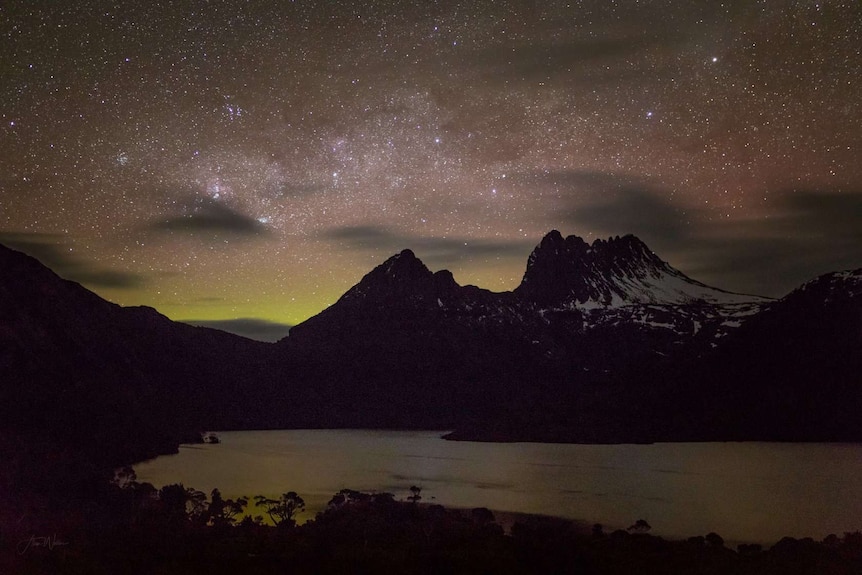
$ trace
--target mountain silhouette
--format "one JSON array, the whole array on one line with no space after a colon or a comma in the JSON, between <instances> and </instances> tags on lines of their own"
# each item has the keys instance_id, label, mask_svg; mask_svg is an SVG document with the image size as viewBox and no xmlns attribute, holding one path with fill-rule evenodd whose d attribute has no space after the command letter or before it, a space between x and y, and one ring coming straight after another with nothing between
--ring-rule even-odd
<instances>
[{"instance_id":1,"label":"mountain silhouette","mask_svg":"<svg viewBox=\"0 0 862 575\"><path fill-rule=\"evenodd\" d=\"M688 277L659 258L640 240L632 235L594 241L591 245L575 235L565 238L555 230L546 235L530 256L521 284L515 289L515 293L524 298L546 306L603 307L618 307L635 303L683 304L701 301L707 303L733 303L763 301L767 298L733 293L707 286Z\"/></svg>"},{"instance_id":2,"label":"mountain silhouette","mask_svg":"<svg viewBox=\"0 0 862 575\"><path fill-rule=\"evenodd\" d=\"M667 264L634 235L588 243L553 231L532 251L520 286L511 292L493 292L473 286L460 286L447 270L432 272L408 249L394 255L368 273L328 309L291 329L289 336L271 345L212 330L173 322L150 308L125 308L109 303L75 283L61 279L33 258L0 246L0 429L4 437L41 438L109 461L132 461L170 450L207 429L358 427L452 429L456 439L615 442L756 439L807 441L862 441L860 380L862 335L862 270L825 274L778 300L728 292L693 280Z\"/></svg>"},{"instance_id":3,"label":"mountain silhouette","mask_svg":"<svg viewBox=\"0 0 862 575\"><path fill-rule=\"evenodd\" d=\"M40 435L45 439L90 452L95 457L110 459L141 458L175 448L179 439L193 439L201 429L206 429L210 414L218 413L221 420L230 420L236 412L230 408L230 398L247 393L242 384L256 376L250 356L263 359L269 346L215 330L195 327L171 321L150 307L124 308L106 301L76 283L62 279L33 258L0 245L0 430L10 434Z\"/></svg>"},{"instance_id":4,"label":"mountain silhouette","mask_svg":"<svg viewBox=\"0 0 862 575\"><path fill-rule=\"evenodd\" d=\"M727 438L793 440L829 440L862 436L862 431L846 406L862 407L855 388L858 360L846 349L862 335L856 272L846 272L827 282L833 295L822 292L800 300L794 293L781 300L729 292L695 281L667 264L634 235L588 243L552 230L530 255L522 283L512 292L495 293L472 286L459 286L448 271L431 272L409 249L394 255L369 273L332 306L295 328L279 344L281 355L338 358L319 366L315 379L331 426L378 426L455 428L457 438L597 441L713 440ZM835 378L829 386L840 391L827 399L819 398L808 419L773 410L764 399L756 409L754 398L794 397L796 402L816 393L821 373ZM845 302L841 312L825 313L820 301ZM808 316L816 316L823 329L811 331ZM806 344L818 348L816 355L797 353ZM735 356L746 357L746 370ZM842 343L831 341L840 332ZM783 324L768 319L782 316Z\"/></svg>"}]
</instances>

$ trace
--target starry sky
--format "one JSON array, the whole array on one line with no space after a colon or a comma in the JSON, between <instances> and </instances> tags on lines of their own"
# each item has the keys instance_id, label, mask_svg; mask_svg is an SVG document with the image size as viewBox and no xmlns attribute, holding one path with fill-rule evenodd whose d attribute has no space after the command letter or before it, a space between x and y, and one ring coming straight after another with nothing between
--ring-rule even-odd
<instances>
[{"instance_id":1,"label":"starry sky","mask_svg":"<svg viewBox=\"0 0 862 575\"><path fill-rule=\"evenodd\" d=\"M589 240L633 232L672 265L701 282L736 291L779 297L820 273L862 267L862 3L857 0L702 0L464 1L294 1L68 2L14 0L0 5L0 243L30 253L61 274L122 305L150 305L174 319L200 321L271 340L333 302L376 264L409 247L433 270L449 268L459 282L502 292L518 285L531 250L551 228Z\"/></svg>"}]
</instances>

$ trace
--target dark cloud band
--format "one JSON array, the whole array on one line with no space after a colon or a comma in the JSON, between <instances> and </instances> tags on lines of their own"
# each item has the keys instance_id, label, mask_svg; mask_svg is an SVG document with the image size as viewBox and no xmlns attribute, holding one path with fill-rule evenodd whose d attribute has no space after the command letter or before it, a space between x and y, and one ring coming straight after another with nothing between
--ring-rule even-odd
<instances>
[{"instance_id":1,"label":"dark cloud band","mask_svg":"<svg viewBox=\"0 0 862 575\"><path fill-rule=\"evenodd\" d=\"M88 286L105 288L126 289L138 288L146 283L143 276L130 272L108 269L73 255L64 236L57 234L10 232L0 232L0 243L34 257L62 277Z\"/></svg>"},{"instance_id":2,"label":"dark cloud band","mask_svg":"<svg viewBox=\"0 0 862 575\"><path fill-rule=\"evenodd\" d=\"M183 213L169 216L150 222L148 226L151 230L163 232L176 232L207 237L227 235L242 237L264 236L268 233L267 227L256 219L227 206L214 200L205 200L195 199L190 201L179 202Z\"/></svg>"},{"instance_id":3,"label":"dark cloud band","mask_svg":"<svg viewBox=\"0 0 862 575\"><path fill-rule=\"evenodd\" d=\"M326 229L321 235L324 239L342 244L345 248L355 250L372 250L385 253L394 253L409 247L425 262L432 265L444 267L482 257L521 258L527 256L534 245L532 241L500 241L481 239L442 237L426 237L397 232L386 226L347 226Z\"/></svg>"},{"instance_id":4,"label":"dark cloud band","mask_svg":"<svg viewBox=\"0 0 862 575\"><path fill-rule=\"evenodd\" d=\"M800 284L821 274L837 270L858 268L862 263L862 228L859 224L859 216L862 212L862 193L846 191L807 189L785 190L774 195L777 199L763 208L769 217L725 221L713 218L707 210L700 208L683 209L671 200L669 191L645 178L589 171L566 171L562 172L541 172L519 175L521 183L554 189L560 203L559 208L547 214L548 227L564 227L577 235L585 230L601 235L636 234L668 262L699 280L727 289L771 296L782 296Z\"/></svg>"}]
</instances>

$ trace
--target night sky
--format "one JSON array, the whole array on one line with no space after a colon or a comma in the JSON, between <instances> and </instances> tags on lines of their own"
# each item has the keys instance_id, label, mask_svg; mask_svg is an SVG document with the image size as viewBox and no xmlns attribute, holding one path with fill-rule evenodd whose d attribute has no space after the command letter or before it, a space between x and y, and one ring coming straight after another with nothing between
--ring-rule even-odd
<instances>
[{"instance_id":1,"label":"night sky","mask_svg":"<svg viewBox=\"0 0 862 575\"><path fill-rule=\"evenodd\" d=\"M532 248L551 228L589 240L634 232L669 263L698 280L730 290L778 297L821 273L862 266L862 1L720 1L358 2L43 2L19 0L0 3L0 242L38 257L55 271L122 305L149 305L179 320L242 320L232 327L273 337L273 323L294 324L322 310L389 255L410 247L432 270L451 269L457 281L499 291L517 286Z\"/></svg>"}]
</instances>

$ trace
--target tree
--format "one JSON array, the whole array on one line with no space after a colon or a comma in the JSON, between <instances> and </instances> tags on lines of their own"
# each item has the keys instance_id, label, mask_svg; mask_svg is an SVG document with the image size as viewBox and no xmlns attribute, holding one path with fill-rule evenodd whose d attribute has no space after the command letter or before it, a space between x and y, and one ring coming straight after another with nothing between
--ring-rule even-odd
<instances>
[{"instance_id":1,"label":"tree","mask_svg":"<svg viewBox=\"0 0 862 575\"><path fill-rule=\"evenodd\" d=\"M374 504L379 505L387 505L391 504L395 502L395 497L393 493L385 492L379 492L371 495L371 499Z\"/></svg>"},{"instance_id":2,"label":"tree","mask_svg":"<svg viewBox=\"0 0 862 575\"><path fill-rule=\"evenodd\" d=\"M209 521L213 526L222 525L231 525L235 523L237 516L241 514L247 505L248 501L246 498L240 498L234 501L230 499L224 500L216 487L211 494L211 502L209 506Z\"/></svg>"},{"instance_id":3,"label":"tree","mask_svg":"<svg viewBox=\"0 0 862 575\"><path fill-rule=\"evenodd\" d=\"M711 532L705 536L705 542L711 546L719 548L724 546L724 541L721 536L714 532Z\"/></svg>"},{"instance_id":4,"label":"tree","mask_svg":"<svg viewBox=\"0 0 862 575\"><path fill-rule=\"evenodd\" d=\"M303 499L295 492L284 493L278 500L267 498L261 495L255 496L255 505L263 508L275 526L291 526L295 524L295 515L304 509L305 503Z\"/></svg>"},{"instance_id":5,"label":"tree","mask_svg":"<svg viewBox=\"0 0 862 575\"><path fill-rule=\"evenodd\" d=\"M115 470L114 474L113 483L122 489L129 487L134 487L137 483L137 475L133 468L129 466L125 466Z\"/></svg>"},{"instance_id":6,"label":"tree","mask_svg":"<svg viewBox=\"0 0 862 575\"><path fill-rule=\"evenodd\" d=\"M332 508L338 508L348 504L362 503L368 501L371 497L369 494L346 488L341 490L329 501L328 506Z\"/></svg>"},{"instance_id":7,"label":"tree","mask_svg":"<svg viewBox=\"0 0 862 575\"><path fill-rule=\"evenodd\" d=\"M633 525L629 526L627 530L631 533L645 533L649 531L651 527L647 521L643 519L638 519Z\"/></svg>"},{"instance_id":8,"label":"tree","mask_svg":"<svg viewBox=\"0 0 862 575\"><path fill-rule=\"evenodd\" d=\"M410 502L416 503L422 499L420 495L422 488L418 486L412 485L410 489L412 495L407 498Z\"/></svg>"},{"instance_id":9,"label":"tree","mask_svg":"<svg viewBox=\"0 0 862 575\"><path fill-rule=\"evenodd\" d=\"M165 512L170 516L176 518L183 517L181 518L195 519L201 517L207 509L206 496L203 492L190 488L186 488L181 484L171 484L163 487L159 492L159 499Z\"/></svg>"}]
</instances>

